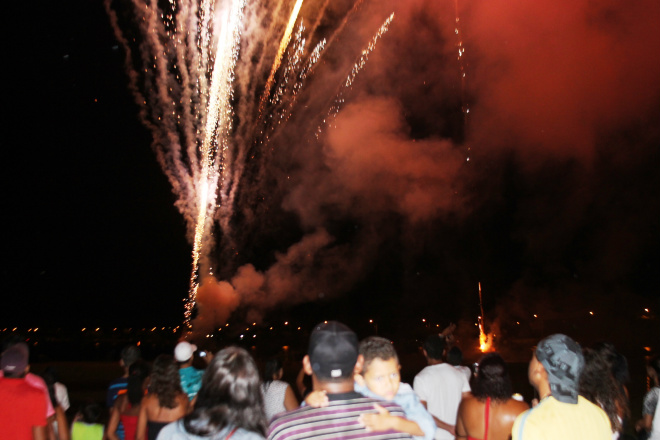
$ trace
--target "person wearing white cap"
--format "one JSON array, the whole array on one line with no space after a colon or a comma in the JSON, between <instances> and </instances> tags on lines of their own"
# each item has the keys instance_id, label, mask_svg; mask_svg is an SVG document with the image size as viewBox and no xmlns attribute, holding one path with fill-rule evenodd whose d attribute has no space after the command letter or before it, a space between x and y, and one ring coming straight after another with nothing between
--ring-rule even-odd
<instances>
[{"instance_id":1,"label":"person wearing white cap","mask_svg":"<svg viewBox=\"0 0 660 440\"><path fill-rule=\"evenodd\" d=\"M181 341L176 346L174 352L174 356L179 366L179 373L183 390L187 394L188 398L192 401L201 387L201 383L204 370L200 370L192 366L194 354L197 350L197 346L186 341Z\"/></svg>"}]
</instances>

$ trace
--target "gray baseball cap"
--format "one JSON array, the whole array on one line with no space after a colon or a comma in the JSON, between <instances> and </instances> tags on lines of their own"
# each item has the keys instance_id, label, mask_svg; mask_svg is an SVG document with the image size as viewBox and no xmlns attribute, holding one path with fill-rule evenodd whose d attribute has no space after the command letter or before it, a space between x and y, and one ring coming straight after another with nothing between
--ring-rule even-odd
<instances>
[{"instance_id":1,"label":"gray baseball cap","mask_svg":"<svg viewBox=\"0 0 660 440\"><path fill-rule=\"evenodd\" d=\"M568 336L561 334L554 334L540 341L535 352L537 359L541 362L548 374L548 378L550 385L552 396L561 402L573 404L576 404L578 399L578 386L581 373L584 367L585 362L580 345Z\"/></svg>"}]
</instances>

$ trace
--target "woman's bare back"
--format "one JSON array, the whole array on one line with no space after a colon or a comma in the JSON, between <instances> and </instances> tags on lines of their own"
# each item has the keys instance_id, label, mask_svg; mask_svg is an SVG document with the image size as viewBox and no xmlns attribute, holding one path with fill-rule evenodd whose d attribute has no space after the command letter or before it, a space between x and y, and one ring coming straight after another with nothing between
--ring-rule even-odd
<instances>
[{"instance_id":1,"label":"woman's bare back","mask_svg":"<svg viewBox=\"0 0 660 440\"><path fill-rule=\"evenodd\" d=\"M488 440L508 440L511 435L511 430L516 417L521 413L529 408L527 404L514 399L509 399L505 401L491 400L490 403L488 425ZM485 439L485 420L486 400L480 400L473 396L463 399L459 408L456 430L457 438L466 437L468 436L477 439Z\"/></svg>"}]
</instances>

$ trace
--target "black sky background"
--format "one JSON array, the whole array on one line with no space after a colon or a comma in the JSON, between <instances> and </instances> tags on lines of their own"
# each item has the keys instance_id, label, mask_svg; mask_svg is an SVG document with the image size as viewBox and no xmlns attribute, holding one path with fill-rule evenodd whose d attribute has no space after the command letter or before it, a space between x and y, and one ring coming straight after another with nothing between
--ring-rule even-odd
<instances>
[{"instance_id":1,"label":"black sky background","mask_svg":"<svg viewBox=\"0 0 660 440\"><path fill-rule=\"evenodd\" d=\"M101 2L74 1L63 4L44 2L34 9L29 28L9 49L13 80L8 85L10 114L4 125L11 131L5 139L4 206L2 288L6 301L2 308L2 321L10 325L31 326L50 325L119 325L135 322L175 322L182 314L175 292L186 292L190 249L186 242L183 222L173 205L171 190L150 149L150 137L136 119L136 108L127 92L122 59Z\"/></svg>"},{"instance_id":2,"label":"black sky background","mask_svg":"<svg viewBox=\"0 0 660 440\"><path fill-rule=\"evenodd\" d=\"M127 90L122 54L100 1L73 0L65 3L39 2L26 22L11 23L15 40L8 49L7 66L12 78L6 85L3 186L4 192L0 326L92 326L177 325L182 321L183 299L187 296L191 260L184 220L173 205L175 197L150 148L151 136L137 120L137 107ZM390 320L414 320L426 314L444 323L469 318L478 313L477 282L484 283L486 313L493 319L529 319L533 307L572 319L572 330L591 304L620 318L611 325L632 321L648 306L656 317L660 307L657 277L660 267L658 112L644 112L637 120L598 134L598 150L585 161L581 155L528 154L501 146L523 142L512 134L473 152L472 163L456 172L466 207L414 222L396 209L361 212L359 198L339 208L336 217L324 211L324 225L339 242L350 242L356 231L374 230L381 239L370 243L370 258L350 289L331 298L304 299L295 307L283 300L271 308L284 315L319 314L365 316L371 313ZM254 224L244 237L245 250L233 267L250 263L263 272L273 264L275 251L283 253L307 232L306 220L319 214L291 208L279 217ZM398 91L413 140L426 139L430 124L423 106L433 106L434 90ZM265 203L271 209L289 201L284 194ZM388 83L400 66L382 68ZM486 74L474 66L475 84ZM475 145L484 140L485 129L475 134ZM366 88L373 94L384 93L374 84ZM375 56L374 71L386 62ZM483 109L493 104L482 96ZM451 126L440 130L451 137ZM250 311L238 309L240 317Z\"/></svg>"}]
</instances>

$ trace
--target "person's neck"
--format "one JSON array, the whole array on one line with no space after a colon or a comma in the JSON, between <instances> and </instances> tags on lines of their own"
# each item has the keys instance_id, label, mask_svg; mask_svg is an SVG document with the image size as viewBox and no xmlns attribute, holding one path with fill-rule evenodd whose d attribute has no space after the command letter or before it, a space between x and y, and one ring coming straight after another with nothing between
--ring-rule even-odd
<instances>
[{"instance_id":1,"label":"person's neck","mask_svg":"<svg viewBox=\"0 0 660 440\"><path fill-rule=\"evenodd\" d=\"M428 365L436 365L441 364L444 362L440 359L427 358L427 361Z\"/></svg>"},{"instance_id":2,"label":"person's neck","mask_svg":"<svg viewBox=\"0 0 660 440\"><path fill-rule=\"evenodd\" d=\"M319 380L316 376L312 376L313 382L313 391L324 391L329 394L339 394L346 393L354 391L354 382L352 377L345 380L340 381L336 382L332 382Z\"/></svg>"},{"instance_id":3,"label":"person's neck","mask_svg":"<svg viewBox=\"0 0 660 440\"><path fill-rule=\"evenodd\" d=\"M551 390L550 386L548 382L541 382L543 383L539 383L537 387L537 391L539 395L539 400L541 400L551 395Z\"/></svg>"}]
</instances>

